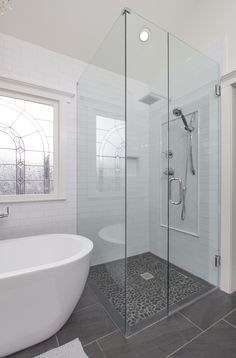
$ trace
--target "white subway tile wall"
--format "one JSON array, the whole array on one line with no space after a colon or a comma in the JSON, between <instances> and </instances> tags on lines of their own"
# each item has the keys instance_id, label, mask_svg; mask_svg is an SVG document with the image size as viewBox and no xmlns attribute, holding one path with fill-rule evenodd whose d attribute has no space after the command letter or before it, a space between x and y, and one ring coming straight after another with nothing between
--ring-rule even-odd
<instances>
[{"instance_id":1,"label":"white subway tile wall","mask_svg":"<svg viewBox=\"0 0 236 358\"><path fill-rule=\"evenodd\" d=\"M170 261L174 264L206 280L215 285L218 285L218 268L215 267L214 262L215 254L218 254L219 230L219 222L218 218L219 210L219 159L218 154L219 150L218 143L219 139L218 106L218 101L214 91L214 83L211 83L171 103L172 108L181 107L185 113L195 110L199 111L199 165L198 169L199 173L199 196L198 223L199 237L189 235L181 231L170 230L169 253ZM156 164L150 167L150 247L151 251L166 259L167 251L167 229L162 226L159 238L156 240L156 233L160 228L161 208L159 204L160 192L161 185L160 180L160 163L161 159L159 150L160 146L159 141L161 133L160 130L160 123L163 117L164 110L153 106L150 116L150 160ZM173 212L170 210L170 224L173 220ZM186 205L186 216L190 207ZM184 171L180 179L184 179ZM170 150L173 144L170 141Z\"/></svg>"},{"instance_id":2,"label":"white subway tile wall","mask_svg":"<svg viewBox=\"0 0 236 358\"><path fill-rule=\"evenodd\" d=\"M0 220L0 239L4 239L20 237L38 234L58 232L71 233L76 233L76 126L76 100L74 97L69 104L65 102L63 111L66 117L67 156L66 171L66 201L56 201L24 203L13 203L9 204L10 210L10 214L9 218ZM0 76L8 77L30 83L36 84L50 88L75 93L76 91L76 83L84 67L84 63L23 41L0 33ZM4 204L0 202L0 211L5 211L8 204Z\"/></svg>"}]
</instances>

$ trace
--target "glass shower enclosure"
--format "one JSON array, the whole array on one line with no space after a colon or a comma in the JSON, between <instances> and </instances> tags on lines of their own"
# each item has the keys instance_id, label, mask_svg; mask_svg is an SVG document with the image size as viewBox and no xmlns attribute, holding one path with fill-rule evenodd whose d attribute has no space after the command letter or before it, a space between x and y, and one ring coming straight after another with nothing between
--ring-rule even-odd
<instances>
[{"instance_id":1,"label":"glass shower enclosure","mask_svg":"<svg viewBox=\"0 0 236 358\"><path fill-rule=\"evenodd\" d=\"M119 17L79 79L78 88L78 163L77 167L78 181L77 211L78 233L93 239L94 247L88 285L98 296L104 307L125 335L129 335L153 323L217 288L219 273L215 263L219 250L218 240L219 184L218 151L219 147L218 120L218 98L214 90L219 80L219 67L216 63L170 34L132 11L125 9Z\"/></svg>"}]
</instances>

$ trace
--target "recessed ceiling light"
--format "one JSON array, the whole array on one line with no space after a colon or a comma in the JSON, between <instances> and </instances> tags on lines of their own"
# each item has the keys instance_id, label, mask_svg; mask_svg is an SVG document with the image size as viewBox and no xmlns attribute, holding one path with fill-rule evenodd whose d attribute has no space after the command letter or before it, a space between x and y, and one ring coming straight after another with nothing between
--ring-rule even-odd
<instances>
[{"instance_id":1,"label":"recessed ceiling light","mask_svg":"<svg viewBox=\"0 0 236 358\"><path fill-rule=\"evenodd\" d=\"M139 36L141 42L145 42L148 41L148 40L150 36L150 30L147 28L143 28L140 33Z\"/></svg>"}]
</instances>

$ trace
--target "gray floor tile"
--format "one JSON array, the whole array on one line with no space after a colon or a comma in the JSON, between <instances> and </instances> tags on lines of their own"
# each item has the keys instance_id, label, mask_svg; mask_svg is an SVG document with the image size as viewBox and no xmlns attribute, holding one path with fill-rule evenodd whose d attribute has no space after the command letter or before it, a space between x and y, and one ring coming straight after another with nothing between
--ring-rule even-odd
<instances>
[{"instance_id":1,"label":"gray floor tile","mask_svg":"<svg viewBox=\"0 0 236 358\"><path fill-rule=\"evenodd\" d=\"M99 342L107 358L161 358L165 357L198 334L200 331L188 321L178 314L172 316L153 326L148 328L141 332L127 339L126 339L118 332L112 334L99 340Z\"/></svg>"},{"instance_id":2,"label":"gray floor tile","mask_svg":"<svg viewBox=\"0 0 236 358\"><path fill-rule=\"evenodd\" d=\"M34 346L19 352L12 355L8 356L8 358L31 358L35 357L35 356L46 352L57 347L58 347L57 341L55 336L45 341Z\"/></svg>"},{"instance_id":3,"label":"gray floor tile","mask_svg":"<svg viewBox=\"0 0 236 358\"><path fill-rule=\"evenodd\" d=\"M106 358L104 354L96 342L90 344L85 347L84 348L85 353L87 354L89 358Z\"/></svg>"},{"instance_id":4,"label":"gray floor tile","mask_svg":"<svg viewBox=\"0 0 236 358\"><path fill-rule=\"evenodd\" d=\"M228 321L228 322L236 327L236 308L234 311L225 317L225 320Z\"/></svg>"},{"instance_id":5,"label":"gray floor tile","mask_svg":"<svg viewBox=\"0 0 236 358\"><path fill-rule=\"evenodd\" d=\"M227 323L223 321L221 321L198 337L175 354L170 357L172 358L236 358L236 329L231 326Z\"/></svg>"},{"instance_id":6,"label":"gray floor tile","mask_svg":"<svg viewBox=\"0 0 236 358\"><path fill-rule=\"evenodd\" d=\"M192 321L204 330L214 323L220 319L235 308L236 308L236 294L230 295L225 293L217 289L216 291L201 299L195 303L188 307L182 310L181 312Z\"/></svg>"},{"instance_id":7,"label":"gray floor tile","mask_svg":"<svg viewBox=\"0 0 236 358\"><path fill-rule=\"evenodd\" d=\"M63 328L57 333L57 335L60 345L64 344L78 337L83 345L87 344L117 329L100 304L96 305L90 306L72 314L70 318Z\"/></svg>"},{"instance_id":8,"label":"gray floor tile","mask_svg":"<svg viewBox=\"0 0 236 358\"><path fill-rule=\"evenodd\" d=\"M99 302L99 300L98 298L89 286L90 285L86 284L84 291L76 307L75 308L74 312L76 312L79 310L95 304Z\"/></svg>"}]
</instances>

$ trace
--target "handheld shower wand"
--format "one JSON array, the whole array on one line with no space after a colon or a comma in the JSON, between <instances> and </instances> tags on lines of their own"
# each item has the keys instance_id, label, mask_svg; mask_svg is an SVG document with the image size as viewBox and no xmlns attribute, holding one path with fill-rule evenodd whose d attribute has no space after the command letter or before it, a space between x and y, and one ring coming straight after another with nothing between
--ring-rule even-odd
<instances>
[{"instance_id":1,"label":"handheld shower wand","mask_svg":"<svg viewBox=\"0 0 236 358\"><path fill-rule=\"evenodd\" d=\"M186 118L183 113L181 109L180 108L176 108L174 109L173 110L173 114L177 117L181 117L182 121L183 121L185 130L189 133L190 139L190 145L189 149L190 161L191 171L194 176L196 174L193 162L193 142L192 133L194 129L194 128L192 125L189 126L187 122ZM191 121L190 123L191 125Z\"/></svg>"},{"instance_id":2,"label":"handheld shower wand","mask_svg":"<svg viewBox=\"0 0 236 358\"><path fill-rule=\"evenodd\" d=\"M190 127L188 124L186 118L183 114L182 110L180 108L176 108L174 109L173 110L173 114L177 117L181 117L182 121L183 121L185 130L186 130L188 135L187 136L186 156L185 175L184 183L182 189L182 201L183 203L181 215L181 220L185 220L186 210L186 195L187 189L188 169L188 162L190 158L190 167L192 175L196 174L193 162L193 132L194 128L192 125L192 118L190 122Z\"/></svg>"},{"instance_id":3,"label":"handheld shower wand","mask_svg":"<svg viewBox=\"0 0 236 358\"><path fill-rule=\"evenodd\" d=\"M181 117L182 120L184 124L185 128L185 130L189 131L190 132L194 129L190 128L184 115L183 114L182 110L180 108L176 108L174 109L173 110L173 114L177 117Z\"/></svg>"}]
</instances>

